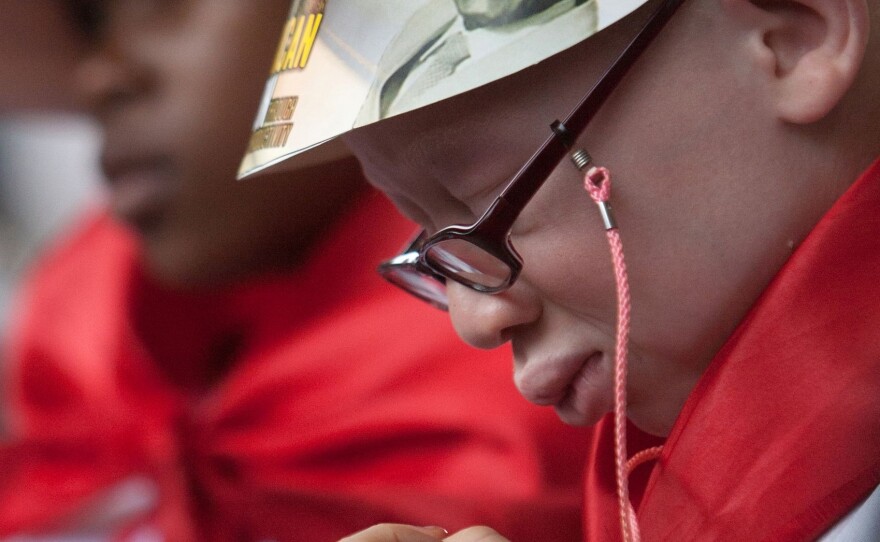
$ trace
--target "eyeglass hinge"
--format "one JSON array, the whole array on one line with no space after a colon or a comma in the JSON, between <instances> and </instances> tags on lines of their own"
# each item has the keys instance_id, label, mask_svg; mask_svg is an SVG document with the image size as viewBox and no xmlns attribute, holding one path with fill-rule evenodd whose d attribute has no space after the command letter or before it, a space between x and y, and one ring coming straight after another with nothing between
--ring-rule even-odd
<instances>
[{"instance_id":1,"label":"eyeglass hinge","mask_svg":"<svg viewBox=\"0 0 880 542\"><path fill-rule=\"evenodd\" d=\"M566 148L571 148L574 143L573 138L571 133L565 125L559 120L555 120L550 126L550 127L553 132L560 140Z\"/></svg>"}]
</instances>

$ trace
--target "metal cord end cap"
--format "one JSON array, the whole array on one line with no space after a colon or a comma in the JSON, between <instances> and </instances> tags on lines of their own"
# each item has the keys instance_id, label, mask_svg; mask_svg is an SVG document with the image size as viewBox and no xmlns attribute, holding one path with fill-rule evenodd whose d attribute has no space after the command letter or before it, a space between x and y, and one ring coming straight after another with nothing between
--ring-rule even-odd
<instances>
[{"instance_id":1,"label":"metal cord end cap","mask_svg":"<svg viewBox=\"0 0 880 542\"><path fill-rule=\"evenodd\" d=\"M607 231L619 228L616 222L611 204L606 201L601 202L597 202L600 212L605 230Z\"/></svg>"},{"instance_id":2,"label":"metal cord end cap","mask_svg":"<svg viewBox=\"0 0 880 542\"><path fill-rule=\"evenodd\" d=\"M584 149L579 149L570 156L573 163L577 169L582 171L592 163L592 158L588 152Z\"/></svg>"}]
</instances>

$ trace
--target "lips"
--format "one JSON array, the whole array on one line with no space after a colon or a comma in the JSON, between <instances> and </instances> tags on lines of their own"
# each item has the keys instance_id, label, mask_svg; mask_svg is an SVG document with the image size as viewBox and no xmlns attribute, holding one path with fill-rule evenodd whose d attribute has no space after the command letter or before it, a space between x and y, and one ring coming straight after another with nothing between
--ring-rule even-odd
<instances>
[{"instance_id":1,"label":"lips","mask_svg":"<svg viewBox=\"0 0 880 542\"><path fill-rule=\"evenodd\" d=\"M110 203L116 215L141 230L147 229L156 222L166 207L174 185L174 171L171 160L159 154L128 152L123 154L116 151L114 147L106 147L102 157L102 164L110 194Z\"/></svg>"},{"instance_id":2,"label":"lips","mask_svg":"<svg viewBox=\"0 0 880 542\"><path fill-rule=\"evenodd\" d=\"M528 360L516 373L516 384L522 395L529 401L539 405L554 407L557 413L564 422L573 425L591 425L596 423L608 412L612 411L613 403L611 366L601 351L583 355L576 355L560 358L551 358Z\"/></svg>"}]
</instances>

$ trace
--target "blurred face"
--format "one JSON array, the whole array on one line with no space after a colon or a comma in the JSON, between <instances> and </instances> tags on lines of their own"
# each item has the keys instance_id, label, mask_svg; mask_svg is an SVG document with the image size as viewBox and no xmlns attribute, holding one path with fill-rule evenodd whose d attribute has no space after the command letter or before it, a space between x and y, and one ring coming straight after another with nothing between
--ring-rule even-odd
<instances>
[{"instance_id":1,"label":"blurred face","mask_svg":"<svg viewBox=\"0 0 880 542\"><path fill-rule=\"evenodd\" d=\"M69 19L61 5L52 0L6 0L3 6L3 15L0 19L0 114L18 112L23 108L68 107L72 105L71 94L65 90L70 87L71 65L83 44L80 36L70 28Z\"/></svg>"},{"instance_id":2,"label":"blurred face","mask_svg":"<svg viewBox=\"0 0 880 542\"><path fill-rule=\"evenodd\" d=\"M667 434L697 379L789 254L789 241L799 241L817 217L797 210L805 194L773 176L775 164L762 153L784 130L761 97L765 89L742 68L733 28L716 8L694 2L686 3L612 96L578 142L612 172L614 205L627 257L633 301L629 387L629 417L645 431ZM535 403L554 406L565 422L592 425L613 408L612 378L616 317L615 285L607 243L596 207L582 189L583 177L565 160L524 210L510 235L524 262L523 273L511 289L496 295L481 294L450 281L448 288L451 318L461 338L478 347L491 348L511 340L515 356L515 381L523 395ZM433 232L450 224L472 224L547 135L550 122L567 114L635 32L649 12L644 9L614 27L529 70L439 104L377 124L347 136L347 142L363 162L368 178L392 197L403 211ZM742 173L743 163L775 180L766 184ZM761 224L761 235L754 235L756 224Z\"/></svg>"},{"instance_id":3,"label":"blurred face","mask_svg":"<svg viewBox=\"0 0 880 542\"><path fill-rule=\"evenodd\" d=\"M304 210L308 204L319 210L322 194L312 194L308 183L278 177L235 183L235 173L246 146L261 93L290 4L289 0L100 0L95 3L99 21L93 33L93 52L79 66L80 93L104 128L103 160L113 213L136 229L143 239L146 264L161 280L190 284L221 281L239 275L271 258L282 258L295 251L297 240L315 229L313 211Z\"/></svg>"},{"instance_id":4,"label":"blurred face","mask_svg":"<svg viewBox=\"0 0 880 542\"><path fill-rule=\"evenodd\" d=\"M506 24L535 14L559 2L561 0L455 0L458 9L466 21L468 28Z\"/></svg>"}]
</instances>

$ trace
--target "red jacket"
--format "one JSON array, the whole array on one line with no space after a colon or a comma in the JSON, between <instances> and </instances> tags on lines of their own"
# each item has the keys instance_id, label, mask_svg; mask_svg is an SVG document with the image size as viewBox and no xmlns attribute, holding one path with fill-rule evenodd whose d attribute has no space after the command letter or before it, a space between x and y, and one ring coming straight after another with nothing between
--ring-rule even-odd
<instances>
[{"instance_id":1,"label":"red jacket","mask_svg":"<svg viewBox=\"0 0 880 542\"><path fill-rule=\"evenodd\" d=\"M641 467L631 485L645 542L676 541L812 541L830 528L880 484L880 160L832 207L800 246L713 361L685 405L654 468ZM613 424L607 419L597 427L587 475L586 524L587 540L608 541L620 539L614 490ZM639 444L629 449L631 454L658 441L632 431Z\"/></svg>"},{"instance_id":2,"label":"red jacket","mask_svg":"<svg viewBox=\"0 0 880 542\"><path fill-rule=\"evenodd\" d=\"M533 540L548 528L553 534L539 539L569 541L580 538L580 483L587 432L564 429L553 413L530 406L513 389L509 352L482 353L459 343L445 315L383 283L373 271L381 258L396 252L413 228L380 196L373 194L331 231L300 271L221 292L194 294L170 292L150 283L139 271L134 240L108 217L98 217L45 259L28 284L10 351L8 398L14 439L0 454L0 535L63 526L93 496L134 475L156 482L159 506L120 525L115 535L146 525L158 527L171 542L241 540L330 541L375 523L387 521L458 528L479 522L494 525L518 540Z\"/></svg>"}]
</instances>

